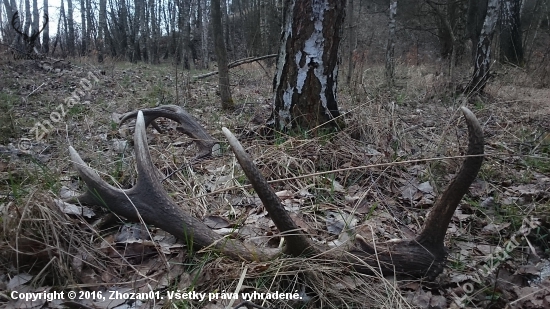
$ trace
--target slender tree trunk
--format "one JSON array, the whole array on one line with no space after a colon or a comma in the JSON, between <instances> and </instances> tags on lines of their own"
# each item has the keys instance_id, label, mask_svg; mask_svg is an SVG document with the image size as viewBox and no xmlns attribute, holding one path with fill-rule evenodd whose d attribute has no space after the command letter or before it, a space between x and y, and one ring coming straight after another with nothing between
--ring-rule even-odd
<instances>
[{"instance_id":1,"label":"slender tree trunk","mask_svg":"<svg viewBox=\"0 0 550 309\"><path fill-rule=\"evenodd\" d=\"M522 66L524 62L524 55L522 43L521 21L520 16L520 9L521 5L520 0L503 0L502 2L500 20L500 62L509 62L519 66Z\"/></svg>"},{"instance_id":2,"label":"slender tree trunk","mask_svg":"<svg viewBox=\"0 0 550 309\"><path fill-rule=\"evenodd\" d=\"M49 36L49 23L45 25L45 27L43 33L42 32L43 40L42 49L45 54L48 54L49 52L50 37ZM44 0L43 3L43 5L44 15L48 15L49 17L48 6L48 0Z\"/></svg>"},{"instance_id":3,"label":"slender tree trunk","mask_svg":"<svg viewBox=\"0 0 550 309\"><path fill-rule=\"evenodd\" d=\"M131 34L130 32L131 37L130 40L131 44L130 49L130 60L134 63L141 59L139 49L139 37L141 22L140 18L141 14L140 15L141 9L141 1L136 0L134 6L134 14L132 24L133 24Z\"/></svg>"},{"instance_id":4,"label":"slender tree trunk","mask_svg":"<svg viewBox=\"0 0 550 309\"><path fill-rule=\"evenodd\" d=\"M259 8L260 26L259 24L260 32L260 47L258 55L264 55L268 53L270 43L269 41L268 12L268 5L267 0L260 0Z\"/></svg>"},{"instance_id":5,"label":"slender tree trunk","mask_svg":"<svg viewBox=\"0 0 550 309\"><path fill-rule=\"evenodd\" d=\"M206 12L207 11L206 0L200 0L200 8L202 20L201 21L201 26L200 30L201 36L201 40L202 62L202 69L209 69L209 60L210 62L208 43L208 18Z\"/></svg>"},{"instance_id":6,"label":"slender tree trunk","mask_svg":"<svg viewBox=\"0 0 550 309\"><path fill-rule=\"evenodd\" d=\"M141 24L140 29L141 32L140 37L140 58L144 61L149 61L149 37L148 39L149 34L149 30L147 12L147 4L146 0L136 0L140 2L140 12L139 10Z\"/></svg>"},{"instance_id":7,"label":"slender tree trunk","mask_svg":"<svg viewBox=\"0 0 550 309\"><path fill-rule=\"evenodd\" d=\"M68 8L67 14L68 14L67 18L68 22L68 29L67 46L69 54L69 55L74 56L75 54L75 34L73 14L73 0L67 0Z\"/></svg>"},{"instance_id":8,"label":"slender tree trunk","mask_svg":"<svg viewBox=\"0 0 550 309\"><path fill-rule=\"evenodd\" d=\"M148 61L149 63L153 63L153 49L152 28L151 15L153 15L152 8L153 5L154 7L154 0L149 0L145 18L146 20L146 28L145 35L147 42L147 55Z\"/></svg>"},{"instance_id":9,"label":"slender tree trunk","mask_svg":"<svg viewBox=\"0 0 550 309\"><path fill-rule=\"evenodd\" d=\"M496 24L498 20L499 0L489 0L485 20L482 29L477 47L477 50L474 68L474 73L471 80L466 89L467 93L472 94L482 92L486 84L489 77L489 73L491 62L491 44Z\"/></svg>"},{"instance_id":10,"label":"slender tree trunk","mask_svg":"<svg viewBox=\"0 0 550 309\"><path fill-rule=\"evenodd\" d=\"M129 55L128 40L128 32L129 34L128 25L128 12L126 4L126 0L119 0L120 12L121 19L120 22L119 20L121 29L120 30L120 39L121 53L126 59L131 60L131 56Z\"/></svg>"},{"instance_id":11,"label":"slender tree trunk","mask_svg":"<svg viewBox=\"0 0 550 309\"><path fill-rule=\"evenodd\" d=\"M467 15L467 32L472 44L472 62L475 63L475 58L477 51L477 47L483 26L484 21L487 10L487 0L469 0Z\"/></svg>"},{"instance_id":12,"label":"slender tree trunk","mask_svg":"<svg viewBox=\"0 0 550 309\"><path fill-rule=\"evenodd\" d=\"M385 75L387 84L390 89L394 86L395 68L395 48L396 36L395 32L396 24L395 17L397 13L397 0L393 0L390 2L389 15L389 26L388 24L389 31L387 45L386 49L385 70Z\"/></svg>"},{"instance_id":13,"label":"slender tree trunk","mask_svg":"<svg viewBox=\"0 0 550 309\"><path fill-rule=\"evenodd\" d=\"M158 46L157 41L158 43L157 30L157 22L155 4L155 0L149 0L149 10L150 24L149 51L150 55L149 56L150 61L148 62L155 64L159 63Z\"/></svg>"},{"instance_id":14,"label":"slender tree trunk","mask_svg":"<svg viewBox=\"0 0 550 309\"><path fill-rule=\"evenodd\" d=\"M105 38L105 34L107 26L106 19L106 0L99 0L100 11L99 11L98 44L98 63L102 63L104 59Z\"/></svg>"},{"instance_id":15,"label":"slender tree trunk","mask_svg":"<svg viewBox=\"0 0 550 309\"><path fill-rule=\"evenodd\" d=\"M330 121L340 115L336 100L338 67L338 53L345 12L346 1L336 0L289 0L287 4L283 31L277 63L277 70L274 83L274 110L267 124L273 126L278 130L286 130L300 127L306 129L312 129L324 124L331 127L342 126L343 121Z\"/></svg>"},{"instance_id":16,"label":"slender tree trunk","mask_svg":"<svg viewBox=\"0 0 550 309\"><path fill-rule=\"evenodd\" d=\"M86 2L86 8L87 8L86 12L87 28L86 37L86 41L88 46L88 50L90 50L92 46L92 33L94 30L97 31L97 24L95 25L96 27L94 27L93 16L92 9L93 11L91 0L85 0Z\"/></svg>"},{"instance_id":17,"label":"slender tree trunk","mask_svg":"<svg viewBox=\"0 0 550 309\"><path fill-rule=\"evenodd\" d=\"M11 22L11 19L16 9L16 7L12 7L9 0L3 0L4 5L6 12L7 17Z\"/></svg>"},{"instance_id":18,"label":"slender tree trunk","mask_svg":"<svg viewBox=\"0 0 550 309\"><path fill-rule=\"evenodd\" d=\"M191 0L179 0L178 3L179 8L179 12L178 23L180 31L180 43L181 49L180 49L183 65L183 69L189 70L193 64L192 54L190 50L190 30L191 24L190 20L191 8Z\"/></svg>"},{"instance_id":19,"label":"slender tree trunk","mask_svg":"<svg viewBox=\"0 0 550 309\"><path fill-rule=\"evenodd\" d=\"M81 26L81 55L83 56L86 54L87 50L87 36L86 15L86 11L85 0L80 0L80 4Z\"/></svg>"},{"instance_id":20,"label":"slender tree trunk","mask_svg":"<svg viewBox=\"0 0 550 309\"><path fill-rule=\"evenodd\" d=\"M227 0L221 0L222 20L222 26L224 33L224 38L226 49L227 50L229 43L230 38L229 35L229 28L228 15L228 11Z\"/></svg>"},{"instance_id":21,"label":"slender tree trunk","mask_svg":"<svg viewBox=\"0 0 550 309\"><path fill-rule=\"evenodd\" d=\"M30 1L28 0L24 0L25 8L25 15L24 26L22 32L28 35L29 35L29 31L30 29L32 20L31 16L31 12Z\"/></svg>"},{"instance_id":22,"label":"slender tree trunk","mask_svg":"<svg viewBox=\"0 0 550 309\"><path fill-rule=\"evenodd\" d=\"M40 18L39 13L38 2L37 0L33 0L33 14L32 29L32 33L38 33L40 25ZM34 47L39 48L40 48L40 39L41 38L37 37L34 43Z\"/></svg>"},{"instance_id":23,"label":"slender tree trunk","mask_svg":"<svg viewBox=\"0 0 550 309\"><path fill-rule=\"evenodd\" d=\"M62 25L63 33L63 37L61 34L62 32L58 31L57 34L56 38L56 42L58 41L63 56L66 56L67 54L63 45L63 40L60 38L65 38L64 42L68 43L68 23L66 13L65 14L64 0L61 0L60 5L60 24Z\"/></svg>"},{"instance_id":24,"label":"slender tree trunk","mask_svg":"<svg viewBox=\"0 0 550 309\"><path fill-rule=\"evenodd\" d=\"M15 12L17 9L16 5L13 3L13 4L8 0L3 0L4 6L6 11L6 15L8 19L8 22L11 22L12 17ZM12 41L11 42L10 46L15 46L17 38L18 37L13 29L10 29L10 31L7 31L8 37L7 35L6 42Z\"/></svg>"},{"instance_id":25,"label":"slender tree trunk","mask_svg":"<svg viewBox=\"0 0 550 309\"><path fill-rule=\"evenodd\" d=\"M227 55L223 37L222 17L221 16L220 0L211 0L211 18L213 30L214 45L216 54L219 74L219 91L223 110L234 109L234 103L231 96Z\"/></svg>"}]
</instances>

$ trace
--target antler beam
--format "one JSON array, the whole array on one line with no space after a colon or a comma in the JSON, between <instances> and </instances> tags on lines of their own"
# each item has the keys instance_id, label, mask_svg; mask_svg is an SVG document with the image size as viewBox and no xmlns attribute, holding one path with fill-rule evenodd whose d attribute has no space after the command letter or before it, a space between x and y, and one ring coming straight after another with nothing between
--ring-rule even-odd
<instances>
[{"instance_id":1,"label":"antler beam","mask_svg":"<svg viewBox=\"0 0 550 309\"><path fill-rule=\"evenodd\" d=\"M176 121L181 125L176 129L192 138L199 150L195 158L198 159L208 156L212 154L212 147L216 144L215 140L211 137L197 121L181 107L176 105L165 105L154 108L144 109L140 110L143 113L145 121L145 127L147 127L151 124L160 132L162 133L162 131L155 122L155 118L164 117ZM138 111L132 111L121 116L120 125L129 120L137 117Z\"/></svg>"}]
</instances>

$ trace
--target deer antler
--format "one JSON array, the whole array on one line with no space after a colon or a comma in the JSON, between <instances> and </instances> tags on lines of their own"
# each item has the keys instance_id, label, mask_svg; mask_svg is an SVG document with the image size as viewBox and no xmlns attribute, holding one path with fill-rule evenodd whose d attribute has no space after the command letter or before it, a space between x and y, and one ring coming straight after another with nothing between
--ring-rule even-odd
<instances>
[{"instance_id":1,"label":"deer antler","mask_svg":"<svg viewBox=\"0 0 550 309\"><path fill-rule=\"evenodd\" d=\"M151 124L160 132L162 133L162 131L155 122L155 118L163 117L168 118L177 122L181 125L175 129L191 137L199 149L198 153L194 159L199 159L208 156L212 154L212 147L216 144L215 141L194 118L181 107L176 105L167 105L154 108L145 109L141 110L144 116L146 128ZM120 125L131 119L136 118L138 111L132 111L121 116Z\"/></svg>"},{"instance_id":2,"label":"deer antler","mask_svg":"<svg viewBox=\"0 0 550 309\"><path fill-rule=\"evenodd\" d=\"M49 22L49 18L47 14L44 15L44 19L42 28L37 31L36 33L32 33L30 36L25 33L22 32L16 25L19 20L19 15L17 10L13 15L12 17L11 24L14 30L23 37L23 39L28 45L28 53L32 52L35 42L39 35L45 28L48 22Z\"/></svg>"},{"instance_id":3,"label":"deer antler","mask_svg":"<svg viewBox=\"0 0 550 309\"><path fill-rule=\"evenodd\" d=\"M69 150L76 168L88 187L88 191L76 200L86 203L103 205L116 213L129 219L137 220L140 215L146 223L155 225L180 238L193 240L193 244L199 247L214 247L229 256L249 260L265 260L274 257L267 249L249 248L234 240L222 238L212 231L203 223L189 215L173 202L164 190L156 174L147 146L145 127L160 115L185 123L183 117L165 114L169 110L180 111L172 106L147 110L148 118L142 111L125 114L122 121L137 115L134 143L138 172L138 180L134 188L127 190L121 190L108 185L90 168L81 159L76 151L70 146ZM372 246L358 236L358 248L353 248L346 254L335 255L331 253L329 258L349 265L359 272L371 273L378 267L383 274L398 273L421 277L433 278L441 272L445 264L446 254L443 241L448 225L457 206L478 173L483 159L483 136L481 127L476 117L464 106L462 110L468 125L469 137L468 156L458 174L437 200L419 236L412 240L404 240L379 244ZM235 137L224 127L223 132L227 137L236 157L277 227L288 242L285 252L295 256L305 254L310 255L320 253L299 230L281 205L280 201Z\"/></svg>"},{"instance_id":4,"label":"deer antler","mask_svg":"<svg viewBox=\"0 0 550 309\"><path fill-rule=\"evenodd\" d=\"M186 212L173 202L164 190L160 181L157 176L156 169L152 162L148 148L146 134L146 123L143 113L138 111L134 139L134 145L138 174L136 185L130 189L124 190L113 187L102 180L96 172L86 165L73 147L69 147L70 155L75 167L89 188L83 196L70 199L71 202L79 201L88 204L102 205L114 212L131 220L138 221L140 215L145 222L160 227L178 238L187 240L191 244L199 248L212 247L219 250L224 254L238 259L253 260L263 260L269 257L264 251L246 247L238 241L231 239L223 238L214 232L203 223Z\"/></svg>"}]
</instances>

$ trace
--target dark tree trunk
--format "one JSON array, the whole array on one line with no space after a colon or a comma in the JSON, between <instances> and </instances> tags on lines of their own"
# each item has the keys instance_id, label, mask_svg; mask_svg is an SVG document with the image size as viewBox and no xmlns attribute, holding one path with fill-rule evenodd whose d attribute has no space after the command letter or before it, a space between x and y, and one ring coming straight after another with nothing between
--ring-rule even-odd
<instances>
[{"instance_id":1,"label":"dark tree trunk","mask_svg":"<svg viewBox=\"0 0 550 309\"><path fill-rule=\"evenodd\" d=\"M120 32L118 36L120 39L120 53L125 56L129 60L131 61L131 57L130 52L128 46L128 32L129 34L128 25L128 12L125 0L120 0L119 4L120 14L119 12L120 20Z\"/></svg>"},{"instance_id":2,"label":"dark tree trunk","mask_svg":"<svg viewBox=\"0 0 550 309\"><path fill-rule=\"evenodd\" d=\"M277 64L277 70L274 82L274 111L267 123L279 130L285 130L299 127L307 129L315 128L323 124L333 127L337 126L336 121L330 121L339 116L336 97L337 87L338 61L338 51L345 12L346 1L336 0L288 0L286 6L285 18Z\"/></svg>"},{"instance_id":3,"label":"dark tree trunk","mask_svg":"<svg viewBox=\"0 0 550 309\"><path fill-rule=\"evenodd\" d=\"M81 55L85 55L87 51L87 37L86 16L86 11L85 0L80 0L80 7L81 11L80 16L81 14Z\"/></svg>"},{"instance_id":4,"label":"dark tree trunk","mask_svg":"<svg viewBox=\"0 0 550 309\"><path fill-rule=\"evenodd\" d=\"M32 33L34 34L39 32L39 27L40 23L39 19L40 19L39 15L38 2L37 0L33 0L33 14L32 29ZM40 39L41 38L37 37L34 43L34 46L38 49L40 46Z\"/></svg>"},{"instance_id":5,"label":"dark tree trunk","mask_svg":"<svg viewBox=\"0 0 550 309\"><path fill-rule=\"evenodd\" d=\"M68 29L67 46L69 55L74 56L75 52L75 34L73 14L73 0L67 0L68 8L67 15Z\"/></svg>"},{"instance_id":6,"label":"dark tree trunk","mask_svg":"<svg viewBox=\"0 0 550 309\"><path fill-rule=\"evenodd\" d=\"M386 50L385 69L386 81L389 88L393 86L394 82L395 66L395 32L396 24L395 17L397 13L397 0L393 0L390 2L389 15L389 32L387 45Z\"/></svg>"},{"instance_id":7,"label":"dark tree trunk","mask_svg":"<svg viewBox=\"0 0 550 309\"><path fill-rule=\"evenodd\" d=\"M474 67L474 72L471 80L466 89L467 94L479 93L483 90L489 77L489 72L491 61L491 43L498 17L499 0L489 0L485 19L480 36L476 51L476 55Z\"/></svg>"},{"instance_id":8,"label":"dark tree trunk","mask_svg":"<svg viewBox=\"0 0 550 309\"><path fill-rule=\"evenodd\" d=\"M43 35L43 40L42 49L45 54L49 53L49 45L50 41L49 32L49 24L46 24L42 35ZM48 15L48 0L44 0L43 5L44 15Z\"/></svg>"},{"instance_id":9,"label":"dark tree trunk","mask_svg":"<svg viewBox=\"0 0 550 309\"><path fill-rule=\"evenodd\" d=\"M214 44L219 72L219 89L222 106L222 108L226 110L234 108L234 103L231 96L228 65L227 54L224 42L221 11L220 4L220 0L211 0L211 16L212 20Z\"/></svg>"},{"instance_id":10,"label":"dark tree trunk","mask_svg":"<svg viewBox=\"0 0 550 309\"><path fill-rule=\"evenodd\" d=\"M29 31L31 27L32 18L31 17L31 13L30 2L29 0L25 0L24 2L25 6L25 14L24 27L22 32L28 35L30 34Z\"/></svg>"},{"instance_id":11,"label":"dark tree trunk","mask_svg":"<svg viewBox=\"0 0 550 309\"><path fill-rule=\"evenodd\" d=\"M209 62L208 33L208 24L206 0L201 0L198 7L199 13L199 18L201 19L200 24L199 31L201 34L201 54L202 52L201 58L202 68L207 69L210 67Z\"/></svg>"},{"instance_id":12,"label":"dark tree trunk","mask_svg":"<svg viewBox=\"0 0 550 309\"><path fill-rule=\"evenodd\" d=\"M522 43L521 23L520 16L520 9L521 5L520 0L503 0L502 2L500 20L500 61L512 63L519 66L523 65L524 59L524 55Z\"/></svg>"},{"instance_id":13,"label":"dark tree trunk","mask_svg":"<svg viewBox=\"0 0 550 309\"><path fill-rule=\"evenodd\" d=\"M100 0L99 3L100 8L99 13L98 47L98 62L103 62L104 58L104 52L105 36L107 27L106 18L106 0Z\"/></svg>"},{"instance_id":14,"label":"dark tree trunk","mask_svg":"<svg viewBox=\"0 0 550 309\"><path fill-rule=\"evenodd\" d=\"M477 46L479 41L479 37L481 33L487 10L487 0L469 0L467 15L467 32L472 44L472 57L474 63L477 50Z\"/></svg>"}]
</instances>

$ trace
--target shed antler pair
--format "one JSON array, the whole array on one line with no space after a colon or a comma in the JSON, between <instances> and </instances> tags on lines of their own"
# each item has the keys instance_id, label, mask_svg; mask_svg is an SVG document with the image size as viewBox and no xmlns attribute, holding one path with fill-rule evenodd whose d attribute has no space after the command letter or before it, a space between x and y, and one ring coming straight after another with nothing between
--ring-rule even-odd
<instances>
[{"instance_id":1,"label":"shed antler pair","mask_svg":"<svg viewBox=\"0 0 550 309\"><path fill-rule=\"evenodd\" d=\"M483 158L483 133L478 121L471 111L463 107L462 110L468 125L469 137L468 156L459 172L435 203L422 231L415 239L371 245L359 237L358 245L345 252L323 252L312 244L306 236L298 228L284 209L279 199L238 141L227 128L222 129L244 171L272 219L286 241L284 252L293 256L308 255L323 255L323 258L336 260L352 267L358 271L371 273L375 268L386 274L394 273L433 278L442 271L445 263L446 253L443 240L449 223L457 206L476 176L481 166ZM118 189L107 184L89 167L83 161L73 148L69 147L70 154L76 168L88 187L87 192L80 197L71 199L85 203L101 205L120 215L132 220L137 220L139 216L147 223L157 226L179 238L188 240L192 239L192 244L199 248L213 248L230 257L252 261L273 259L275 253L266 248L247 246L236 240L221 237L197 219L193 217L174 202L163 189L149 153L146 136L146 126L158 117L165 117L178 121L184 129L179 130L194 138L202 155L208 154L214 141L195 120L178 106L164 106L157 108L129 113L122 117L122 122L137 116L134 140L134 150L136 154L138 177L135 187L127 190Z\"/></svg>"}]
</instances>

